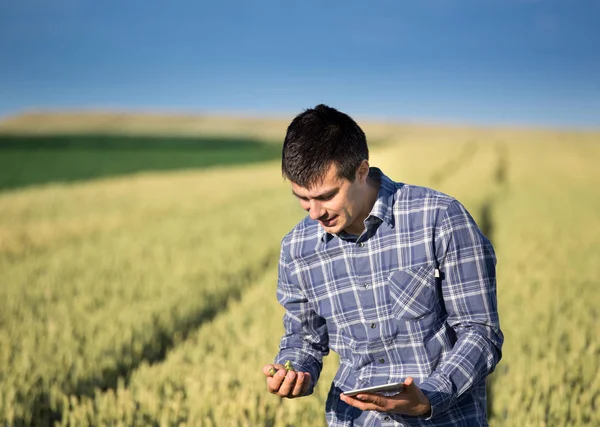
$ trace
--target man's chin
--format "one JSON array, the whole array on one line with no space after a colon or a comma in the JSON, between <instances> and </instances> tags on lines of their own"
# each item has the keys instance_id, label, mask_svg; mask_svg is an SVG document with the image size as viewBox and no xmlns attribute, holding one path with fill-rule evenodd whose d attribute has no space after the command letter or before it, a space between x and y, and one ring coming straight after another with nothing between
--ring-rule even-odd
<instances>
[{"instance_id":1,"label":"man's chin","mask_svg":"<svg viewBox=\"0 0 600 427\"><path fill-rule=\"evenodd\" d=\"M336 234L340 233L343 227L337 223L335 224L330 226L326 226L322 224L321 225L325 231L331 234Z\"/></svg>"}]
</instances>

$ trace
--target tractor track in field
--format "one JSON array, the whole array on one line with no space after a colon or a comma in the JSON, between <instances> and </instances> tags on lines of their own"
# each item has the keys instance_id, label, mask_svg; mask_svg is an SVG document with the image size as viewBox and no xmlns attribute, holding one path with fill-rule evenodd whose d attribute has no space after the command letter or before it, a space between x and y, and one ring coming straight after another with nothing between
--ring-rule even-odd
<instances>
[{"instance_id":1,"label":"tractor track in field","mask_svg":"<svg viewBox=\"0 0 600 427\"><path fill-rule=\"evenodd\" d=\"M506 142L499 141L495 143L496 160L495 169L493 172L493 180L494 188L482 204L480 209L480 228L483 233L493 244L496 230L495 206L500 197L507 193L509 186L507 178L508 172L508 151ZM486 378L486 390L487 398L486 407L488 419L494 416L493 408L494 394L494 385L495 378L493 374Z\"/></svg>"},{"instance_id":2,"label":"tractor track in field","mask_svg":"<svg viewBox=\"0 0 600 427\"><path fill-rule=\"evenodd\" d=\"M478 145L475 141L471 140L464 143L456 156L448 159L442 166L431 175L431 183L433 187L439 186L448 180L452 178L452 176L467 166L475 157L478 150Z\"/></svg>"},{"instance_id":3,"label":"tractor track in field","mask_svg":"<svg viewBox=\"0 0 600 427\"><path fill-rule=\"evenodd\" d=\"M495 168L493 172L494 190L488 196L482 204L480 210L480 228L483 233L492 243L494 239L495 228L494 207L500 196L505 194L508 188L507 176L508 170L507 149L506 144L502 142L498 142L495 146L496 156L496 161Z\"/></svg>"}]
</instances>

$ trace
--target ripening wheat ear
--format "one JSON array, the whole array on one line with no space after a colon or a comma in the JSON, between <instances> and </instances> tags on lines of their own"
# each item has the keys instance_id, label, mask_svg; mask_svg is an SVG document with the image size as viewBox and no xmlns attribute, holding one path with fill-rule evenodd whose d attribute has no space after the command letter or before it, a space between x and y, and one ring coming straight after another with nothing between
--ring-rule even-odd
<instances>
[{"instance_id":1,"label":"ripening wheat ear","mask_svg":"<svg viewBox=\"0 0 600 427\"><path fill-rule=\"evenodd\" d=\"M292 371L296 372L290 360L286 360L285 364L284 365L285 369L287 372ZM268 370L270 376L274 376L277 372L277 370L273 367Z\"/></svg>"}]
</instances>

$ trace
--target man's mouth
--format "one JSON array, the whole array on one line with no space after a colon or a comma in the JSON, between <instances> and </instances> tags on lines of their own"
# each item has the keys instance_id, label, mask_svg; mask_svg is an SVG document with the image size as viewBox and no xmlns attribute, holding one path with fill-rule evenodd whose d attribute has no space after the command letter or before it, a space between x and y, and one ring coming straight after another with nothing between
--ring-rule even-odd
<instances>
[{"instance_id":1,"label":"man's mouth","mask_svg":"<svg viewBox=\"0 0 600 427\"><path fill-rule=\"evenodd\" d=\"M336 215L326 220L320 220L320 221L322 225L327 227L332 226L335 222L338 216L339 215Z\"/></svg>"}]
</instances>

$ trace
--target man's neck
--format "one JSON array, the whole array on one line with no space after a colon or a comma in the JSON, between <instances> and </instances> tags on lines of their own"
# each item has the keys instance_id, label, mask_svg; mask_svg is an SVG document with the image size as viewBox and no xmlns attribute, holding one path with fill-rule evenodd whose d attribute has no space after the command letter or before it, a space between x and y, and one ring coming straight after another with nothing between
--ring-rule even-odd
<instances>
[{"instance_id":1,"label":"man's neck","mask_svg":"<svg viewBox=\"0 0 600 427\"><path fill-rule=\"evenodd\" d=\"M377 199L380 185L380 181L367 177L367 187L365 190L366 195L364 207L351 225L351 226L343 230L345 233L358 236L362 234L365 229L364 221L369 215Z\"/></svg>"}]
</instances>

